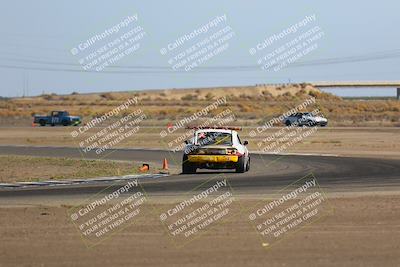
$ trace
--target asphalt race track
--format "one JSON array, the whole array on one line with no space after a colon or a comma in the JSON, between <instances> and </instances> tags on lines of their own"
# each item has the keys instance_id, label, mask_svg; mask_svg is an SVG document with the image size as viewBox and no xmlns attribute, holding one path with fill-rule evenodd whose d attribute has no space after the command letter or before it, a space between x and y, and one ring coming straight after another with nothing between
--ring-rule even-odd
<instances>
[{"instance_id":1,"label":"asphalt race track","mask_svg":"<svg viewBox=\"0 0 400 267\"><path fill-rule=\"evenodd\" d=\"M376 188L389 188L400 186L400 160L322 156L288 156L251 154L251 169L248 173L239 174L228 171L219 172L200 170L198 174L186 175L177 174L155 179L142 179L141 184L148 193L159 195L174 195L189 191L210 179L222 176L227 178L235 192L244 194L261 193L273 190L279 190L306 175L312 173L317 179L322 188L338 191L366 190ZM96 184L84 185L24 188L0 189L0 197L37 196L58 195L56 196L88 194L96 193L108 187L113 188L110 184L100 182ZM118 149L106 155L103 159L126 160L160 165L164 158L168 158L170 166L178 168L181 162L181 153L157 150L123 149ZM76 148L33 147L13 146L0 146L0 154L7 155L26 155L51 157L98 158L94 152L84 155Z\"/></svg>"}]
</instances>

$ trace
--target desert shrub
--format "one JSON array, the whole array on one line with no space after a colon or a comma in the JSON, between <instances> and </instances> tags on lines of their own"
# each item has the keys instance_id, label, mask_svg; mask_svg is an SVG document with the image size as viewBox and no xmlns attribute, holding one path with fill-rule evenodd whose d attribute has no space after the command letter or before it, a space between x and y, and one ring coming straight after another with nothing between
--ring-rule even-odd
<instances>
[{"instance_id":1,"label":"desert shrub","mask_svg":"<svg viewBox=\"0 0 400 267\"><path fill-rule=\"evenodd\" d=\"M302 96L306 94L307 93L305 89L301 88L303 89L300 89L297 93L296 91L296 96Z\"/></svg>"},{"instance_id":2,"label":"desert shrub","mask_svg":"<svg viewBox=\"0 0 400 267\"><path fill-rule=\"evenodd\" d=\"M239 107L240 112L244 112L248 113L249 112L253 112L254 110L255 109L248 104L239 103L238 107Z\"/></svg>"},{"instance_id":3,"label":"desert shrub","mask_svg":"<svg viewBox=\"0 0 400 267\"><path fill-rule=\"evenodd\" d=\"M214 95L213 94L209 92L209 93L206 94L205 99L208 100L213 100L214 99Z\"/></svg>"},{"instance_id":4,"label":"desert shrub","mask_svg":"<svg viewBox=\"0 0 400 267\"><path fill-rule=\"evenodd\" d=\"M186 95L181 97L181 100L186 101L197 100L197 95L188 94Z\"/></svg>"},{"instance_id":5,"label":"desert shrub","mask_svg":"<svg viewBox=\"0 0 400 267\"><path fill-rule=\"evenodd\" d=\"M300 87L304 89L306 88L308 84L306 83L302 83L301 82Z\"/></svg>"},{"instance_id":6,"label":"desert shrub","mask_svg":"<svg viewBox=\"0 0 400 267\"><path fill-rule=\"evenodd\" d=\"M49 94L43 94L41 97L45 100L49 101L56 100L57 98L57 94L53 93Z\"/></svg>"},{"instance_id":7,"label":"desert shrub","mask_svg":"<svg viewBox=\"0 0 400 267\"><path fill-rule=\"evenodd\" d=\"M315 90L310 90L308 94L313 97L316 98L318 98L320 96L320 92Z\"/></svg>"},{"instance_id":8,"label":"desert shrub","mask_svg":"<svg viewBox=\"0 0 400 267\"><path fill-rule=\"evenodd\" d=\"M292 97L292 93L290 92L286 92L282 95L285 97Z\"/></svg>"},{"instance_id":9,"label":"desert shrub","mask_svg":"<svg viewBox=\"0 0 400 267\"><path fill-rule=\"evenodd\" d=\"M103 93L99 95L101 96L101 97L107 100L120 100L121 98L118 93Z\"/></svg>"}]
</instances>

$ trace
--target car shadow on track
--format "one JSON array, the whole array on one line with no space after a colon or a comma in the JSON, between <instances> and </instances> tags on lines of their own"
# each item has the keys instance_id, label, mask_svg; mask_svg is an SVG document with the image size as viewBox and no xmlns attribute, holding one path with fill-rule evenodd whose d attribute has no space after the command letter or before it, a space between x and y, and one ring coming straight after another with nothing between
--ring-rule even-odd
<instances>
[{"instance_id":1,"label":"car shadow on track","mask_svg":"<svg viewBox=\"0 0 400 267\"><path fill-rule=\"evenodd\" d=\"M219 174L234 174L236 173L235 170L221 170L219 171L199 171L201 172L197 171L196 173L190 174L179 173L179 175L202 175Z\"/></svg>"}]
</instances>

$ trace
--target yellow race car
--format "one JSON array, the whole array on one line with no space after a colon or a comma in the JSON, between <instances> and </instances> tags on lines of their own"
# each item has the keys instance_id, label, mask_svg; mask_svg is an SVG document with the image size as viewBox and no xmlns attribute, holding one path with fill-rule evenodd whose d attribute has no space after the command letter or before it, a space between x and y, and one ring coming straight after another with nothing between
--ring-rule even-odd
<instances>
[{"instance_id":1,"label":"yellow race car","mask_svg":"<svg viewBox=\"0 0 400 267\"><path fill-rule=\"evenodd\" d=\"M196 127L193 138L190 140L185 142L186 144L184 151L182 163L182 173L187 174L196 173L197 169L234 169L240 173L247 172L250 168L250 156L246 145L248 144L247 140L242 143L237 131L241 128L228 127L208 128L200 128Z\"/></svg>"}]
</instances>

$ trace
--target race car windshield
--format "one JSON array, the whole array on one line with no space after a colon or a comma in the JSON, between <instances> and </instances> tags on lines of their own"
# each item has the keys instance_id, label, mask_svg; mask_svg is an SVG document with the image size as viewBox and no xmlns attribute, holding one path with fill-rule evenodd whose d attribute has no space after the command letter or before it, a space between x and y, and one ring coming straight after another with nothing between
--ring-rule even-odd
<instances>
[{"instance_id":1,"label":"race car windshield","mask_svg":"<svg viewBox=\"0 0 400 267\"><path fill-rule=\"evenodd\" d=\"M212 132L201 132L197 134L197 141L199 145L232 145L232 137L230 133Z\"/></svg>"}]
</instances>

